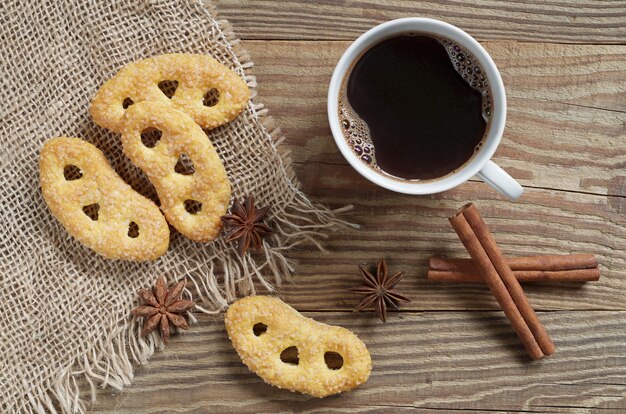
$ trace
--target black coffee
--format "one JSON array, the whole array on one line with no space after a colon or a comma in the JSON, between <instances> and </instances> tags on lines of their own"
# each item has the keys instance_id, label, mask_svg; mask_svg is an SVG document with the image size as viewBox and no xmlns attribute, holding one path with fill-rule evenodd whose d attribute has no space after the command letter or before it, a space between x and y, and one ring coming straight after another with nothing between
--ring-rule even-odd
<instances>
[{"instance_id":1,"label":"black coffee","mask_svg":"<svg viewBox=\"0 0 626 414\"><path fill-rule=\"evenodd\" d=\"M482 68L477 60L466 50L448 39L416 34L403 34L380 42L365 52L354 65L342 88L339 111L345 137L355 154L373 168L402 179L431 179L441 177L456 170L470 160L478 150L486 133L491 113L491 94Z\"/></svg>"}]
</instances>

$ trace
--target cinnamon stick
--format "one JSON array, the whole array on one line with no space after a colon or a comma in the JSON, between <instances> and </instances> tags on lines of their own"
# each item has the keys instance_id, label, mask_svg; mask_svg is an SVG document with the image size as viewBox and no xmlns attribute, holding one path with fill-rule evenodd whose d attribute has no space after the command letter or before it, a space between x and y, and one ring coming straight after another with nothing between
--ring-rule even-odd
<instances>
[{"instance_id":1,"label":"cinnamon stick","mask_svg":"<svg viewBox=\"0 0 626 414\"><path fill-rule=\"evenodd\" d=\"M516 278L521 282L556 281L561 282L576 282L597 281L600 275L595 256L590 254L578 254L574 255L552 256L537 256L513 258L506 259ZM480 270L471 259L448 259L440 257L430 257L429 262L428 278L432 280L455 282L482 282L484 278L480 275Z\"/></svg>"},{"instance_id":2,"label":"cinnamon stick","mask_svg":"<svg viewBox=\"0 0 626 414\"><path fill-rule=\"evenodd\" d=\"M470 203L464 206L449 220L476 265L480 269L486 283L512 325L532 359L539 359L554 352L555 348L548 334L536 315L521 287L483 220L474 205Z\"/></svg>"},{"instance_id":3,"label":"cinnamon stick","mask_svg":"<svg viewBox=\"0 0 626 414\"><path fill-rule=\"evenodd\" d=\"M506 260L513 270L535 270L554 271L598 268L598 262L593 254L574 254L572 255L557 255L535 256L512 258Z\"/></svg>"},{"instance_id":4,"label":"cinnamon stick","mask_svg":"<svg viewBox=\"0 0 626 414\"><path fill-rule=\"evenodd\" d=\"M583 282L599 280L599 269L582 269L559 271L536 271L514 270L513 273L518 282L523 283L546 282L546 281L557 282L584 283ZM428 279L437 281L467 283L476 283L485 282L479 270L441 271L429 269L427 276Z\"/></svg>"}]
</instances>

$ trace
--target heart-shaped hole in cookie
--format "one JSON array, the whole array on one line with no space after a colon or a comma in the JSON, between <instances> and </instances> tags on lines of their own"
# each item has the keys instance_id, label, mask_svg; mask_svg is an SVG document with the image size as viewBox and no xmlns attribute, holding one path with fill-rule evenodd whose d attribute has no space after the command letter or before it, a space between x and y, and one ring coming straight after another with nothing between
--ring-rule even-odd
<instances>
[{"instance_id":1,"label":"heart-shaped hole in cookie","mask_svg":"<svg viewBox=\"0 0 626 414\"><path fill-rule=\"evenodd\" d=\"M219 91L215 88L211 88L204 96L203 101L203 105L208 107L212 107L216 105L219 101Z\"/></svg>"},{"instance_id":2,"label":"heart-shaped hole in cookie","mask_svg":"<svg viewBox=\"0 0 626 414\"><path fill-rule=\"evenodd\" d=\"M186 211L190 214L196 214L201 211L202 207L202 203L198 201L189 199L184 201L184 207Z\"/></svg>"},{"instance_id":3,"label":"heart-shaped hole in cookie","mask_svg":"<svg viewBox=\"0 0 626 414\"><path fill-rule=\"evenodd\" d=\"M261 322L257 323L253 326L253 332L256 337L260 336L266 332L268 327L263 323L259 323Z\"/></svg>"},{"instance_id":4,"label":"heart-shaped hole in cookie","mask_svg":"<svg viewBox=\"0 0 626 414\"><path fill-rule=\"evenodd\" d=\"M142 131L141 136L141 140L144 145L149 148L154 148L160 139L161 139L162 133L158 128L148 127Z\"/></svg>"},{"instance_id":5,"label":"heart-shaped hole in cookie","mask_svg":"<svg viewBox=\"0 0 626 414\"><path fill-rule=\"evenodd\" d=\"M66 165L63 172L65 180L70 181L76 180L81 178L83 174L80 168L74 165L69 164L71 165Z\"/></svg>"},{"instance_id":6,"label":"heart-shaped hole in cookie","mask_svg":"<svg viewBox=\"0 0 626 414\"><path fill-rule=\"evenodd\" d=\"M127 97L123 100L122 105L123 109L127 109L130 106L134 104L134 101L129 97Z\"/></svg>"},{"instance_id":7,"label":"heart-shaped hole in cookie","mask_svg":"<svg viewBox=\"0 0 626 414\"><path fill-rule=\"evenodd\" d=\"M174 95L178 87L178 81L174 80L164 80L160 82L159 81L158 86L159 88L167 98L171 99Z\"/></svg>"},{"instance_id":8,"label":"heart-shaped hole in cookie","mask_svg":"<svg viewBox=\"0 0 626 414\"><path fill-rule=\"evenodd\" d=\"M295 346L290 346L281 352L280 357L281 361L287 364L294 365L299 365L298 348Z\"/></svg>"},{"instance_id":9,"label":"heart-shaped hole in cookie","mask_svg":"<svg viewBox=\"0 0 626 414\"><path fill-rule=\"evenodd\" d=\"M324 354L324 359L326 364L328 368L332 370L336 370L340 369L343 365L343 357L338 353L333 351L329 351Z\"/></svg>"},{"instance_id":10,"label":"heart-shaped hole in cookie","mask_svg":"<svg viewBox=\"0 0 626 414\"><path fill-rule=\"evenodd\" d=\"M139 229L138 225L134 222L132 220L129 224L128 233L127 232L128 237L133 238L137 238L139 235Z\"/></svg>"},{"instance_id":11,"label":"heart-shaped hole in cookie","mask_svg":"<svg viewBox=\"0 0 626 414\"><path fill-rule=\"evenodd\" d=\"M195 172L195 168L193 163L186 153L180 155L178 160L174 168L175 172L184 175L191 175Z\"/></svg>"},{"instance_id":12,"label":"heart-shaped hole in cookie","mask_svg":"<svg viewBox=\"0 0 626 414\"><path fill-rule=\"evenodd\" d=\"M83 211L91 220L96 221L98 220L98 215L99 209L100 207L98 203L94 203L94 204L87 205L82 208Z\"/></svg>"}]
</instances>

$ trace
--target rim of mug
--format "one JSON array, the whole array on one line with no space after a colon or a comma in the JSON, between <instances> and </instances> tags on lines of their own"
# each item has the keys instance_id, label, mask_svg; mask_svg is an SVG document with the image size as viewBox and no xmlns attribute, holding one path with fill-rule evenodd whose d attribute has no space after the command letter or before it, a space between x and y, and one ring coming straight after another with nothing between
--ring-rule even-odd
<instances>
[{"instance_id":1,"label":"rim of mug","mask_svg":"<svg viewBox=\"0 0 626 414\"><path fill-rule=\"evenodd\" d=\"M455 187L475 176L494 154L501 139L506 121L506 99L504 86L499 71L487 51L471 36L459 28L443 21L428 18L408 17L389 21L376 26L359 36L346 50L335 67L329 86L327 102L327 111L332 135L340 151L353 168L371 182L393 191L408 194L432 194L442 192ZM411 181L387 176L369 167L355 155L347 143L340 126L338 105L340 89L344 78L354 63L367 49L385 39L404 32L421 32L439 35L451 39L467 49L480 61L491 87L493 106L490 130L479 152L457 171L436 179Z\"/></svg>"}]
</instances>

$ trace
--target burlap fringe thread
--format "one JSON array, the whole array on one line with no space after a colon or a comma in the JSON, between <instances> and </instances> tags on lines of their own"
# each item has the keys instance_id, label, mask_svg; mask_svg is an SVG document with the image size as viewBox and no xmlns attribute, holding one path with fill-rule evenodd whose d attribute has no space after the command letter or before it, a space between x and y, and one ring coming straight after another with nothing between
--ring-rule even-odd
<instances>
[{"instance_id":1,"label":"burlap fringe thread","mask_svg":"<svg viewBox=\"0 0 626 414\"><path fill-rule=\"evenodd\" d=\"M213 310L197 306L196 310L209 314L219 314L238 296L255 293L253 277L269 292L275 290L261 271L273 274L275 286L280 286L282 281L289 278L295 268L283 254L290 249L305 242L310 242L324 252L324 248L316 239L328 237L322 230L335 230L346 226L357 227L357 225L338 219L336 215L351 210L352 205L334 210L311 203L301 192L292 168L292 159L290 151L280 146L285 138L262 104L251 103L252 110L270 136L283 162L280 167L293 184L297 197L293 202L297 207L291 212L272 216L272 224L275 234L270 243L264 241L264 254L260 263L250 255L240 257L231 245L227 247L208 264L208 269L188 269L189 276L194 271L203 274L201 280L188 276L188 282L192 284L200 297L196 299L200 302L218 304ZM141 320L136 318L113 323L102 331L111 333L100 339L89 355L84 355L73 367L63 370L49 387L48 393L27 395L30 412L43 413L59 413L58 409L66 413L84 413L86 408L80 392L86 387L81 383L88 384L91 403L95 403L98 383L102 388L111 387L119 391L131 384L134 376L134 363L145 365L156 350L163 348L163 343L157 332L146 338L140 336ZM229 22L225 20L218 20L220 30L231 46L234 53L244 69L246 82L253 91L253 99L256 94L256 79L252 72L253 63L248 52L241 46L241 42L235 35ZM204 3L204 10L215 18L217 10L210 4ZM223 281L219 283L215 272L219 269L223 275ZM189 313L190 322L194 324L197 320ZM191 293L187 289L183 295L191 298ZM225 243L220 239L214 243Z\"/></svg>"}]
</instances>

